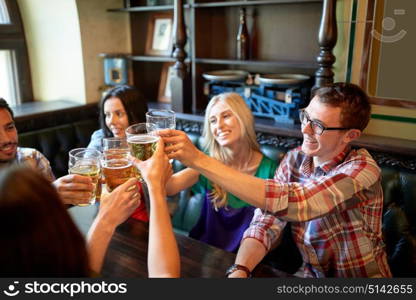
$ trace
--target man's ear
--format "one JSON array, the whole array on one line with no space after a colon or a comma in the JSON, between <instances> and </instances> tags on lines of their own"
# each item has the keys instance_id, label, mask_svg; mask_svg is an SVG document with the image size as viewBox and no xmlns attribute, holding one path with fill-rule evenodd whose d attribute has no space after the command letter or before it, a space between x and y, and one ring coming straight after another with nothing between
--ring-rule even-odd
<instances>
[{"instance_id":1,"label":"man's ear","mask_svg":"<svg viewBox=\"0 0 416 300\"><path fill-rule=\"evenodd\" d=\"M359 138L361 135L361 130L357 129L350 129L344 137L346 139L345 142L348 143Z\"/></svg>"}]
</instances>

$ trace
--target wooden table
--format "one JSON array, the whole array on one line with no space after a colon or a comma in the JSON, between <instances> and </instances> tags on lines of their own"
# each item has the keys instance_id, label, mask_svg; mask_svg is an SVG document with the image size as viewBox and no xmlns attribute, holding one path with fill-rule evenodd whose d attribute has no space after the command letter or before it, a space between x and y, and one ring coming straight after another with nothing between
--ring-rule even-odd
<instances>
[{"instance_id":1,"label":"wooden table","mask_svg":"<svg viewBox=\"0 0 416 300\"><path fill-rule=\"evenodd\" d=\"M118 227L109 246L102 270L102 275L106 277L135 277L144 278L148 277L147 268L148 228L148 224L132 219L130 219ZM175 234L179 248L181 259L181 277L190 278L223 278L227 268L234 263L235 254L208 245L199 241L180 234ZM254 277L288 277L288 275L269 266L265 265L259 265L254 272Z\"/></svg>"}]
</instances>

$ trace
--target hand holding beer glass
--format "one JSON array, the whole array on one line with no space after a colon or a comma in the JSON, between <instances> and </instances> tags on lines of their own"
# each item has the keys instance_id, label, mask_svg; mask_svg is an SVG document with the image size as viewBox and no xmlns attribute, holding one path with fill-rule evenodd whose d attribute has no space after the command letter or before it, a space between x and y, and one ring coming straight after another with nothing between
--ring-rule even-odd
<instances>
[{"instance_id":1,"label":"hand holding beer glass","mask_svg":"<svg viewBox=\"0 0 416 300\"><path fill-rule=\"evenodd\" d=\"M131 162L128 158L129 150L127 140L122 138L103 138L103 155L101 163L104 177L106 182L107 190L111 192L118 186L124 183L130 178L134 178L136 174L135 170Z\"/></svg>"},{"instance_id":2,"label":"hand holding beer glass","mask_svg":"<svg viewBox=\"0 0 416 300\"><path fill-rule=\"evenodd\" d=\"M175 129L176 127L176 116L174 111L170 110L156 109L157 110L152 110L146 113L146 122L155 124L157 130L170 129ZM171 158L170 163L174 162Z\"/></svg>"},{"instance_id":3,"label":"hand holding beer glass","mask_svg":"<svg viewBox=\"0 0 416 300\"><path fill-rule=\"evenodd\" d=\"M100 164L101 154L98 150L83 148L77 148L70 151L69 153L68 174L76 174L90 177L94 186L94 191L92 195L88 204L77 204L80 206L85 206L90 204L94 204L96 200L100 198L101 192L101 185L99 180L101 175L101 169Z\"/></svg>"},{"instance_id":4,"label":"hand holding beer glass","mask_svg":"<svg viewBox=\"0 0 416 300\"><path fill-rule=\"evenodd\" d=\"M159 138L156 133L156 126L151 123L139 123L130 126L126 130L127 141L130 151L131 155L138 159L142 161L149 159L155 151L157 146L157 142ZM143 181L141 177L140 172L138 170L139 180Z\"/></svg>"}]
</instances>

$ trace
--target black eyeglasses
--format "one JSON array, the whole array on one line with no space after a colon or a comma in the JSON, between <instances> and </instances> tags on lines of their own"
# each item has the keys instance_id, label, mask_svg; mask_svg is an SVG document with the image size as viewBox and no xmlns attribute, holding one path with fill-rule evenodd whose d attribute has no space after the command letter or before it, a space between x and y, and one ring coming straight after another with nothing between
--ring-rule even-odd
<instances>
[{"instance_id":1,"label":"black eyeglasses","mask_svg":"<svg viewBox=\"0 0 416 300\"><path fill-rule=\"evenodd\" d=\"M349 130L353 128L337 127L325 127L324 125L317 121L311 120L305 109L300 109L299 112L299 116L302 126L306 126L309 122L312 130L315 134L319 135L323 135L321 134L326 130Z\"/></svg>"}]
</instances>

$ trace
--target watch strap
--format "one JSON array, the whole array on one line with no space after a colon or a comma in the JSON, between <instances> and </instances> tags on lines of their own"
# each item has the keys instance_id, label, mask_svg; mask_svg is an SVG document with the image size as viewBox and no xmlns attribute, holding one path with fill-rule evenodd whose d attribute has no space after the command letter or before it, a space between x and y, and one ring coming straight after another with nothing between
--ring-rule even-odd
<instances>
[{"instance_id":1,"label":"watch strap","mask_svg":"<svg viewBox=\"0 0 416 300\"><path fill-rule=\"evenodd\" d=\"M238 270L244 271L249 279L250 276L251 278L251 271L245 266L238 264L232 264L234 265L230 266L226 272L226 277L227 277L231 274Z\"/></svg>"}]
</instances>

